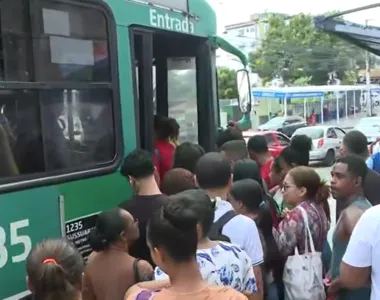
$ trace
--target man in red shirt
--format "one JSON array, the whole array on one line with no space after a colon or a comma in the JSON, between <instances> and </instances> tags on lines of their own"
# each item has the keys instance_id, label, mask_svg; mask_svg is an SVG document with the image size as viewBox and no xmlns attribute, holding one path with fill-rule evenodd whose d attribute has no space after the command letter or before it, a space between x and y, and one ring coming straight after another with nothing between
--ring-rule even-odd
<instances>
[{"instance_id":1,"label":"man in red shirt","mask_svg":"<svg viewBox=\"0 0 380 300\"><path fill-rule=\"evenodd\" d=\"M276 185L270 181L270 172L274 159L270 152L268 148L267 142L264 136L260 135L255 135L249 139L247 146L250 158L258 164L260 168L260 172L262 179L266 184L268 189L271 189ZM278 212L276 208L268 202L273 220L273 227L277 228L279 221Z\"/></svg>"},{"instance_id":2,"label":"man in red shirt","mask_svg":"<svg viewBox=\"0 0 380 300\"><path fill-rule=\"evenodd\" d=\"M273 158L268 148L267 142L264 136L260 135L255 135L249 139L247 146L250 158L256 162L260 166L260 170L261 176L267 185L268 189L270 189L274 187L270 180L270 170L273 162Z\"/></svg>"},{"instance_id":3,"label":"man in red shirt","mask_svg":"<svg viewBox=\"0 0 380 300\"><path fill-rule=\"evenodd\" d=\"M170 141L170 137L174 134L174 130L171 122L169 118L161 116L155 116L154 125L155 138L154 147L155 148L154 155L154 163L157 170L160 176L161 181L163 180L164 176L172 167L175 149L175 145Z\"/></svg>"}]
</instances>

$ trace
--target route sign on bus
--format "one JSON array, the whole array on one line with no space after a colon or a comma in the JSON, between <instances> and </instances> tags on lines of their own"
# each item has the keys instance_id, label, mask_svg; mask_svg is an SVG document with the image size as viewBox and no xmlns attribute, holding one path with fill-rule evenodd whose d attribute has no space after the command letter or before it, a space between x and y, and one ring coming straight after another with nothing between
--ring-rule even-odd
<instances>
[{"instance_id":1,"label":"route sign on bus","mask_svg":"<svg viewBox=\"0 0 380 300\"><path fill-rule=\"evenodd\" d=\"M173 9L181 11L188 12L188 0L130 0L133 1L147 4L160 6L166 8Z\"/></svg>"}]
</instances>

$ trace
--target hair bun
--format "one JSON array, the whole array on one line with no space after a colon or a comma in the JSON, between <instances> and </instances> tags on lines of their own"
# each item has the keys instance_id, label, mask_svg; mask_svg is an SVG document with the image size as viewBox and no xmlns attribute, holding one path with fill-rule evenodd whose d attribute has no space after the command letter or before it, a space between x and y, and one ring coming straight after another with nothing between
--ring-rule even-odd
<instances>
[{"instance_id":1,"label":"hair bun","mask_svg":"<svg viewBox=\"0 0 380 300\"><path fill-rule=\"evenodd\" d=\"M90 234L88 239L90 244L90 245L93 250L98 252L101 251L105 250L109 245L110 244L106 237L95 228L90 232Z\"/></svg>"},{"instance_id":2,"label":"hair bun","mask_svg":"<svg viewBox=\"0 0 380 300\"><path fill-rule=\"evenodd\" d=\"M169 210L167 206L166 208L164 205L163 210L163 216L171 225L179 230L184 232L188 231L193 230L196 225L198 221L198 218L194 210L193 210L189 208L182 208L180 211L179 207L177 208L171 209Z\"/></svg>"}]
</instances>

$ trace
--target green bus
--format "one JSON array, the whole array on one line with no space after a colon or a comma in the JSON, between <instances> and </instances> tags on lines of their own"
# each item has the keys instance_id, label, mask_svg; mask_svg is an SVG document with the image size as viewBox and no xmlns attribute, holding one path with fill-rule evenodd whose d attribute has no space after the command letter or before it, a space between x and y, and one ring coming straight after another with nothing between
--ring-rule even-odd
<instances>
[{"instance_id":1,"label":"green bus","mask_svg":"<svg viewBox=\"0 0 380 300\"><path fill-rule=\"evenodd\" d=\"M130 196L131 190L127 182L118 172L124 155L136 148L153 149L153 114L175 116L181 124L182 139L197 142L209 151L214 149L216 133L219 122L215 50L221 48L239 57L245 67L247 63L245 56L226 41L216 36L216 14L205 0L1 0L0 8L0 208L0 299L20 299L29 295L26 283L25 262L34 245L45 238L65 236L74 243L85 257L92 251L87 243L87 235L94 225L97 213L115 206ZM250 106L249 79L244 67L240 75L238 88L244 114L249 112Z\"/></svg>"}]
</instances>

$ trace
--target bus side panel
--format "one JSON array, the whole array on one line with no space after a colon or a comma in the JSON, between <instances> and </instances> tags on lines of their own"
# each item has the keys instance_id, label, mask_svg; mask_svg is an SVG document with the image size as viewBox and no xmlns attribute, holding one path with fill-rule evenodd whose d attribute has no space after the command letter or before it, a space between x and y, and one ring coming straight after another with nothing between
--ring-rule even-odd
<instances>
[{"instance_id":1,"label":"bus side panel","mask_svg":"<svg viewBox=\"0 0 380 300\"><path fill-rule=\"evenodd\" d=\"M25 264L27 258L34 246L39 242L47 238L57 238L62 236L61 230L59 196L58 190L53 186L23 191L15 193L5 194L0 196L1 207L0 214L0 299L2 299L13 296L17 294L25 294L27 290Z\"/></svg>"},{"instance_id":2,"label":"bus side panel","mask_svg":"<svg viewBox=\"0 0 380 300\"><path fill-rule=\"evenodd\" d=\"M60 194L64 197L65 205L65 217L66 223L75 220L83 220L84 226L81 230L88 230L93 225L95 220L91 215L111 208L130 198L132 191L127 179L121 176L119 169L112 174L104 176L64 183L59 186ZM121 26L117 26L118 55L120 99L121 103L121 116L122 124L116 124L116 126L123 126L123 140L125 152L124 156L133 150L137 148L136 141L137 140L136 115L134 91L134 78L132 73L136 69L131 67L131 55L132 51L129 36L129 32L128 27Z\"/></svg>"},{"instance_id":3,"label":"bus side panel","mask_svg":"<svg viewBox=\"0 0 380 300\"><path fill-rule=\"evenodd\" d=\"M65 219L66 221L79 218L79 217L88 215L114 207L123 201L129 198L131 194L131 189L128 181L117 172L113 174L104 176L87 179L66 183L59 186L59 190L65 201Z\"/></svg>"}]
</instances>

